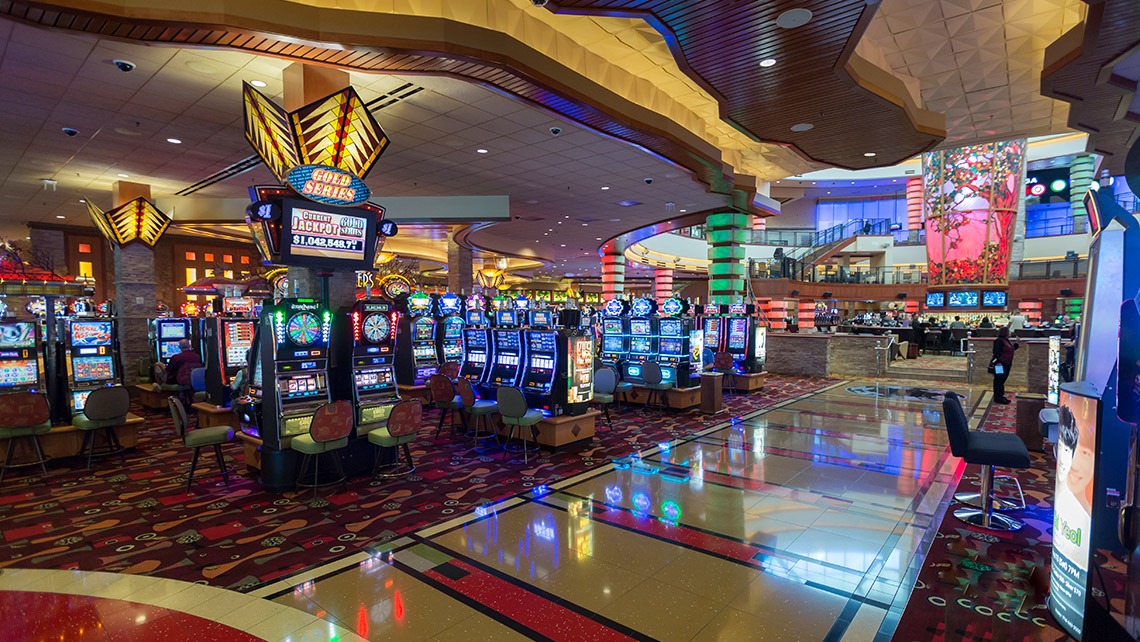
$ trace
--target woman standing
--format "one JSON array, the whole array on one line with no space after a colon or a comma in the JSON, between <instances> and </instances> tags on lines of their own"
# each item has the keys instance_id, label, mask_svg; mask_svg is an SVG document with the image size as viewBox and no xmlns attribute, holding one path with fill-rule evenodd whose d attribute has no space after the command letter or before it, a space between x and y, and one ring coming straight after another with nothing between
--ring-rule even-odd
<instances>
[{"instance_id":1,"label":"woman standing","mask_svg":"<svg viewBox=\"0 0 1140 642\"><path fill-rule=\"evenodd\" d=\"M1015 350L1019 348L1020 344L1015 344L1010 341L1010 329L1008 325L999 329L998 334L993 346L993 354L990 364L990 369L994 376L994 402L1001 404L1008 404L1012 402L1004 396L1005 384L1012 366Z\"/></svg>"}]
</instances>

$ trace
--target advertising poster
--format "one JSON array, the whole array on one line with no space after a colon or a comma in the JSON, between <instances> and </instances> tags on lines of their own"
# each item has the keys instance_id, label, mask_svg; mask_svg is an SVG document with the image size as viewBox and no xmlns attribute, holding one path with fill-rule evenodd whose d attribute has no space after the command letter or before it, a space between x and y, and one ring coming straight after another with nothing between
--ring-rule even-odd
<instances>
[{"instance_id":1,"label":"advertising poster","mask_svg":"<svg viewBox=\"0 0 1140 642\"><path fill-rule=\"evenodd\" d=\"M1054 405L1059 404L1060 372L1061 346L1061 340L1059 336L1051 336L1049 339L1047 403Z\"/></svg>"},{"instance_id":2,"label":"advertising poster","mask_svg":"<svg viewBox=\"0 0 1140 642\"><path fill-rule=\"evenodd\" d=\"M1056 468L1050 610L1061 625L1075 638L1080 639L1083 625L1090 559L1090 537L1094 474L1096 467L1096 436L1099 399L1074 394L1065 388L1059 391L1060 413L1059 433L1056 448Z\"/></svg>"},{"instance_id":3,"label":"advertising poster","mask_svg":"<svg viewBox=\"0 0 1140 642\"><path fill-rule=\"evenodd\" d=\"M364 261L366 256L367 221L364 217L323 211L301 207L293 207L290 216L290 252L291 256Z\"/></svg>"},{"instance_id":4,"label":"advertising poster","mask_svg":"<svg viewBox=\"0 0 1140 642\"><path fill-rule=\"evenodd\" d=\"M593 341L589 336L573 337L567 337L568 343L568 358L570 367L567 404L586 403L592 399L593 385Z\"/></svg>"}]
</instances>

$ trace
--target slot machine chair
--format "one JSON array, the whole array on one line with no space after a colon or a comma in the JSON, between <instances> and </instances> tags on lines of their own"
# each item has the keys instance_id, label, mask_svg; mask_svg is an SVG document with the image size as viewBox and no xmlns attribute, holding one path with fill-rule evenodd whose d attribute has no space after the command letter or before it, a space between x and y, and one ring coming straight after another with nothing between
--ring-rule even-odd
<instances>
[{"instance_id":1,"label":"slot machine chair","mask_svg":"<svg viewBox=\"0 0 1140 642\"><path fill-rule=\"evenodd\" d=\"M323 404L316 409L310 424L308 433L294 436L289 446L303 456L296 484L301 487L314 489L313 503L319 499L319 489L323 486L342 484L347 480L338 451L348 445L349 437L355 429L354 409L350 401L341 400ZM332 481L322 483L319 478L319 464L321 455L331 455L339 477ZM304 482L310 461L313 465L312 483Z\"/></svg>"},{"instance_id":2,"label":"slot machine chair","mask_svg":"<svg viewBox=\"0 0 1140 642\"><path fill-rule=\"evenodd\" d=\"M592 403L600 407L604 413L607 426L612 427L612 422L610 416L609 407L614 403L617 383L616 375L612 369L607 367L600 367L595 370L593 385L593 398Z\"/></svg>"},{"instance_id":3,"label":"slot machine chair","mask_svg":"<svg viewBox=\"0 0 1140 642\"><path fill-rule=\"evenodd\" d=\"M228 477L230 469L226 467L221 445L232 441L236 430L228 426L215 426L207 428L198 427L190 429L185 407L177 397L168 397L168 403L177 433L186 447L193 448L193 454L190 470L187 479L187 493L191 489L200 454L201 447L212 447L225 485L228 486Z\"/></svg>"},{"instance_id":4,"label":"slot machine chair","mask_svg":"<svg viewBox=\"0 0 1140 642\"><path fill-rule=\"evenodd\" d=\"M191 371L191 381L190 386L192 395L191 396L193 402L207 401L206 380L206 367L196 368Z\"/></svg>"},{"instance_id":5,"label":"slot machine chair","mask_svg":"<svg viewBox=\"0 0 1140 642\"><path fill-rule=\"evenodd\" d=\"M46 459L38 437L50 433L52 428L50 407L46 395L32 392L22 392L0 396L0 415L4 422L0 429L0 439L7 439L7 450L4 462L0 469L0 484L8 468L39 464L45 480L47 476ZM31 440L37 459L34 461L13 465L12 461L18 440Z\"/></svg>"},{"instance_id":6,"label":"slot machine chair","mask_svg":"<svg viewBox=\"0 0 1140 642\"><path fill-rule=\"evenodd\" d=\"M440 413L438 426L434 439L438 439L443 427L445 417L450 416L450 425L453 436L456 432L455 413L463 409L463 404L460 396L455 389L455 384L445 375L437 373L429 377L428 384L432 407L438 409ZM466 421L461 414L461 421Z\"/></svg>"},{"instance_id":7,"label":"slot machine chair","mask_svg":"<svg viewBox=\"0 0 1140 642\"><path fill-rule=\"evenodd\" d=\"M717 352L713 358L713 362L712 371L724 375L725 381L731 388L735 395L737 392L737 375L733 358L728 352Z\"/></svg>"},{"instance_id":8,"label":"slot machine chair","mask_svg":"<svg viewBox=\"0 0 1140 642\"><path fill-rule=\"evenodd\" d=\"M417 470L408 445L416 440L423 418L423 407L421 401L417 399L402 400L392 408L386 426L368 432L368 441L377 446L372 472L374 478L381 465L380 461L385 448L397 449L397 458L395 462L386 465L392 467L392 471L379 475L385 478L394 478L409 474ZM404 454L406 467L401 470L399 462L399 451L401 447Z\"/></svg>"},{"instance_id":9,"label":"slot machine chair","mask_svg":"<svg viewBox=\"0 0 1140 642\"><path fill-rule=\"evenodd\" d=\"M642 374L643 380L643 387L649 391L649 395L646 401L646 408L654 408L653 401L656 400L659 408L664 409L668 409L668 403L664 393L674 387L672 383L663 382L663 375L660 365L656 362L652 361L648 361L643 364Z\"/></svg>"},{"instance_id":10,"label":"slot machine chair","mask_svg":"<svg viewBox=\"0 0 1140 642\"><path fill-rule=\"evenodd\" d=\"M454 361L448 361L441 365L437 374L441 374L445 376L450 380L454 382L458 379L461 368L461 363Z\"/></svg>"},{"instance_id":11,"label":"slot machine chair","mask_svg":"<svg viewBox=\"0 0 1140 642\"><path fill-rule=\"evenodd\" d=\"M101 456L117 454L125 465L124 447L119 443L115 428L125 424L130 407L130 396L128 390L121 386L94 388L88 397L83 410L73 416L72 422L75 427L85 433L80 455L86 453L88 470L92 465L92 458L97 454ZM99 430L103 430L107 445L107 450L100 453L95 452L96 435Z\"/></svg>"},{"instance_id":12,"label":"slot machine chair","mask_svg":"<svg viewBox=\"0 0 1140 642\"><path fill-rule=\"evenodd\" d=\"M186 399L192 391L192 386L185 385L181 385L177 383L167 383L167 366L161 362L155 362L152 367L152 376L156 389L161 392L166 392L180 397Z\"/></svg>"},{"instance_id":13,"label":"slot machine chair","mask_svg":"<svg viewBox=\"0 0 1140 642\"><path fill-rule=\"evenodd\" d=\"M995 531L1014 532L1025 526L1022 521L1003 515L994 513L995 501L993 486L995 467L1022 469L1030 467L1030 457L1024 442L1016 434L978 431L971 431L957 395L952 392L947 392L943 401L944 416L952 454L963 459L969 464L982 465L980 498L983 505L979 508L969 507L956 509L953 514L956 518L973 526Z\"/></svg>"},{"instance_id":14,"label":"slot machine chair","mask_svg":"<svg viewBox=\"0 0 1140 642\"><path fill-rule=\"evenodd\" d=\"M511 427L507 437L507 446L517 431L523 442L521 449L524 456L524 464L528 463L528 452L538 451L537 444L534 449L528 447L528 437L532 432L531 427L539 423L545 417L540 410L529 408L524 395L519 388L511 387L501 387L498 391L498 401L499 411L504 424ZM504 446L504 460L508 451Z\"/></svg>"},{"instance_id":15,"label":"slot machine chair","mask_svg":"<svg viewBox=\"0 0 1140 642\"><path fill-rule=\"evenodd\" d=\"M468 436L472 438L473 445L478 449L480 440L485 440L493 437L498 443L498 434L494 429L492 415L500 411L498 401L477 399L470 382L462 377L458 382L458 390L463 408L472 418L472 422L468 427ZM499 387L500 392L506 388Z\"/></svg>"}]
</instances>

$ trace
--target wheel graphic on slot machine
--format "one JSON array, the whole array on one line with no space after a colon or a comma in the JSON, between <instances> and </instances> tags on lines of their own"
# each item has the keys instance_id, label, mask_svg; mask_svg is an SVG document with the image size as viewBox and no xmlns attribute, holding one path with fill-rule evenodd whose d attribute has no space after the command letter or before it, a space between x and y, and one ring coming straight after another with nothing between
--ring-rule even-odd
<instances>
[{"instance_id":1,"label":"wheel graphic on slot machine","mask_svg":"<svg viewBox=\"0 0 1140 642\"><path fill-rule=\"evenodd\" d=\"M366 338L373 343L378 343L384 340L388 336L390 329L390 323L386 315L382 314L374 314L369 316L364 320L363 327L363 331Z\"/></svg>"},{"instance_id":2,"label":"wheel graphic on slot machine","mask_svg":"<svg viewBox=\"0 0 1140 642\"><path fill-rule=\"evenodd\" d=\"M308 312L300 312L291 317L287 324L286 330L290 339L296 344L302 346L310 345L320 337L321 333L321 325L317 316Z\"/></svg>"}]
</instances>

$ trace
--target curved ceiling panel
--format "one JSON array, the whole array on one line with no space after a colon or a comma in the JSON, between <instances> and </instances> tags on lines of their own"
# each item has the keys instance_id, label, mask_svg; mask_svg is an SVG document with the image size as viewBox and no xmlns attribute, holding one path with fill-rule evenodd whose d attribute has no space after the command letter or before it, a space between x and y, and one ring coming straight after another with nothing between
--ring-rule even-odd
<instances>
[{"instance_id":1,"label":"curved ceiling panel","mask_svg":"<svg viewBox=\"0 0 1140 642\"><path fill-rule=\"evenodd\" d=\"M664 35L683 70L721 102L721 116L756 140L792 145L810 160L855 169L897 162L936 146L945 137L943 117L915 106L899 80L854 54L855 46L867 26L879 1L875 0L785 0L764 2L731 0L552 0L545 6L554 12L644 18ZM790 28L779 27L777 20L788 10L811 11L808 23ZM807 131L796 131L791 128L805 123L813 126ZM761 60L774 60L776 64L762 68Z\"/></svg>"}]
</instances>

